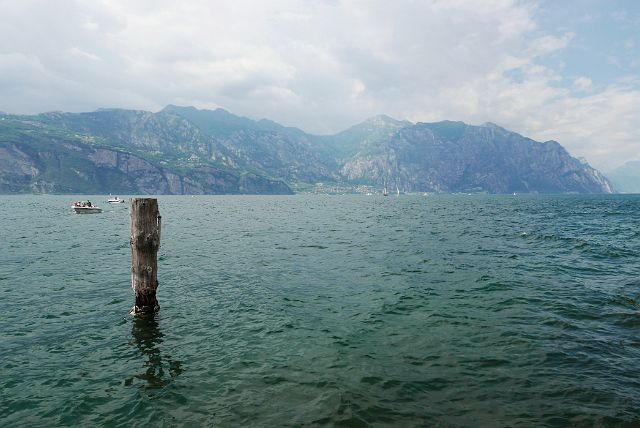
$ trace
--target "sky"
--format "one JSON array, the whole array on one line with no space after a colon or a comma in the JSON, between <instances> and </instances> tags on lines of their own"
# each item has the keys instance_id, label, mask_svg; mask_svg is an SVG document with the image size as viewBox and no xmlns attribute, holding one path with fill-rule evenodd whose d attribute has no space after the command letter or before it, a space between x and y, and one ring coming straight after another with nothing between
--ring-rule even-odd
<instances>
[{"instance_id":1,"label":"sky","mask_svg":"<svg viewBox=\"0 0 640 428\"><path fill-rule=\"evenodd\" d=\"M55 110L77 112L113 107L157 111L169 104L224 110L255 119L266 118L316 134L335 133L379 113L416 122L455 120L478 125L489 121L539 141L554 140L604 172L640 156L640 1L632 0L351 0L226 0L0 0L0 110L8 113L31 114Z\"/></svg>"}]
</instances>

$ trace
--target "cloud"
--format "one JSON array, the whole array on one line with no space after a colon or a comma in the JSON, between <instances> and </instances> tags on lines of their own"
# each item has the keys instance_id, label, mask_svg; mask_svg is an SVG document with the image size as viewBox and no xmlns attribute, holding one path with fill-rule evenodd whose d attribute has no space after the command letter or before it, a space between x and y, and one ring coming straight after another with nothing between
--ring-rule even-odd
<instances>
[{"instance_id":1,"label":"cloud","mask_svg":"<svg viewBox=\"0 0 640 428\"><path fill-rule=\"evenodd\" d=\"M568 97L558 100L550 105L554 120L547 122L547 128L539 130L536 134L543 138L555 139L561 141L567 141L569 149L575 152L579 152L588 159L599 159L598 165L607 170L630 159L640 159L640 147L637 128L637 118L640 113L640 91L622 87L612 87L600 92L584 97ZM594 140L598 144L583 144Z\"/></svg>"},{"instance_id":2,"label":"cloud","mask_svg":"<svg viewBox=\"0 0 640 428\"><path fill-rule=\"evenodd\" d=\"M94 54L87 52L86 52L81 49L77 47L72 47L74 48L69 49L69 53L74 56L80 57L86 59L93 61L101 61L100 57Z\"/></svg>"},{"instance_id":3,"label":"cloud","mask_svg":"<svg viewBox=\"0 0 640 428\"><path fill-rule=\"evenodd\" d=\"M543 29L536 20L536 1L489 0L480 2L468 0L397 1L369 0L336 1L321 0L223 1L116 0L86 1L77 0L3 2L3 18L0 22L0 110L27 113L49 110L85 111L101 107L118 107L157 110L170 103L210 108L221 106L235 113L257 118L265 117L316 133L334 132L370 116L382 113L417 121L462 120L472 123L491 121L532 137L557 139L575 155L585 156L597 165L613 164L628 157L640 157L635 144L640 138L632 124L621 117L640 117L638 85L593 85L590 76L567 76L545 64L545 58L561 55L577 37L573 31L554 32ZM617 19L627 19L622 13L610 12Z\"/></svg>"},{"instance_id":4,"label":"cloud","mask_svg":"<svg viewBox=\"0 0 640 428\"><path fill-rule=\"evenodd\" d=\"M592 89L593 85L592 81L591 79L587 77L581 76L582 77L575 78L573 82L573 86L579 91L588 91Z\"/></svg>"},{"instance_id":5,"label":"cloud","mask_svg":"<svg viewBox=\"0 0 640 428\"><path fill-rule=\"evenodd\" d=\"M575 35L574 33L565 33L562 37L558 37L551 35L546 35L533 39L529 44L526 55L531 58L540 57L559 50L564 49Z\"/></svg>"}]
</instances>

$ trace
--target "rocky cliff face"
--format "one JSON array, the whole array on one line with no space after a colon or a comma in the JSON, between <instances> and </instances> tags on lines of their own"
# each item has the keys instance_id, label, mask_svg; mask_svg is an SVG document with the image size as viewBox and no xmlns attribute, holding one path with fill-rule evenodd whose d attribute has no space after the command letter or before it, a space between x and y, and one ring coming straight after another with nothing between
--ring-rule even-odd
<instances>
[{"instance_id":1,"label":"rocky cliff face","mask_svg":"<svg viewBox=\"0 0 640 428\"><path fill-rule=\"evenodd\" d=\"M5 117L0 123L0 193L126 193L149 194L240 194L244 193L291 194L291 190L283 181L254 174L247 174L246 170L237 167L237 162L224 149L220 149L194 126L179 118L152 119L144 112L134 112L125 120L119 116L113 125L98 112L79 118L75 115L54 113L37 117Z\"/></svg>"},{"instance_id":2,"label":"rocky cliff face","mask_svg":"<svg viewBox=\"0 0 640 428\"><path fill-rule=\"evenodd\" d=\"M47 192L48 188L38 188L37 182L35 183L35 179L40 173L38 166L31 156L26 153L17 144L11 143L0 143L0 193L16 193L25 191L38 192L41 190Z\"/></svg>"},{"instance_id":3,"label":"rocky cliff face","mask_svg":"<svg viewBox=\"0 0 640 428\"><path fill-rule=\"evenodd\" d=\"M571 157L562 146L553 141L539 143L494 125L472 126L459 122L441 122L432 124L421 123L401 129L377 145L379 152L368 154L364 150L343 165L341 172L351 181L381 183L385 180L407 191L434 192L487 192L491 193L536 192L550 193L563 192L594 193L611 193L612 189L607 180L594 169Z\"/></svg>"}]
</instances>

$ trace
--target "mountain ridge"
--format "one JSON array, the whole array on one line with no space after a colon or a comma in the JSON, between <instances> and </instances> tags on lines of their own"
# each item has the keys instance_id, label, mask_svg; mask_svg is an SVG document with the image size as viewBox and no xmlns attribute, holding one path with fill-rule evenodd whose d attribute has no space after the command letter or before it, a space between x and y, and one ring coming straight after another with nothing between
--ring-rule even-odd
<instances>
[{"instance_id":1,"label":"mountain ridge","mask_svg":"<svg viewBox=\"0 0 640 428\"><path fill-rule=\"evenodd\" d=\"M383 115L374 116L333 135L313 135L294 127L286 127L268 119L255 120L233 114L223 109L209 110L169 105L155 113L141 110L105 109L80 113L50 112L37 115L1 115L0 128L0 192L130 192L182 194L189 193L225 194L230 193L288 194L297 191L311 191L320 183L333 183L343 189L380 188L383 182L394 182L409 192L482 192L495 193L532 192L611 193L611 184L598 171L574 158L556 141L538 142L489 122L477 126L458 121L444 121L431 123L402 121Z\"/></svg>"}]
</instances>

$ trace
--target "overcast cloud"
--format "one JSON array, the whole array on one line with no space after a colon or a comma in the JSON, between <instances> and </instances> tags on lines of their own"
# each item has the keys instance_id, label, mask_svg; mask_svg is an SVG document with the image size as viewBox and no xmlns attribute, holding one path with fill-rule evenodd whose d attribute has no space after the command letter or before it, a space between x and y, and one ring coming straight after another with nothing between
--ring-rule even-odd
<instances>
[{"instance_id":1,"label":"overcast cloud","mask_svg":"<svg viewBox=\"0 0 640 428\"><path fill-rule=\"evenodd\" d=\"M490 121L538 140L556 139L574 155L586 157L594 166L607 170L629 159L640 159L640 61L638 57L640 9L633 1L616 3L616 8L588 2L573 3L573 8L556 9L554 2L495 0L491 1L367 0L174 1L154 0L52 1L0 0L0 110L12 113L37 113L51 110L88 111L107 106L157 111L168 104L193 105L202 108L222 107L234 113L257 119L264 117L314 133L333 133L378 113L413 121L461 120L474 125ZM556 18L564 14L568 17L564 22Z\"/></svg>"}]
</instances>

